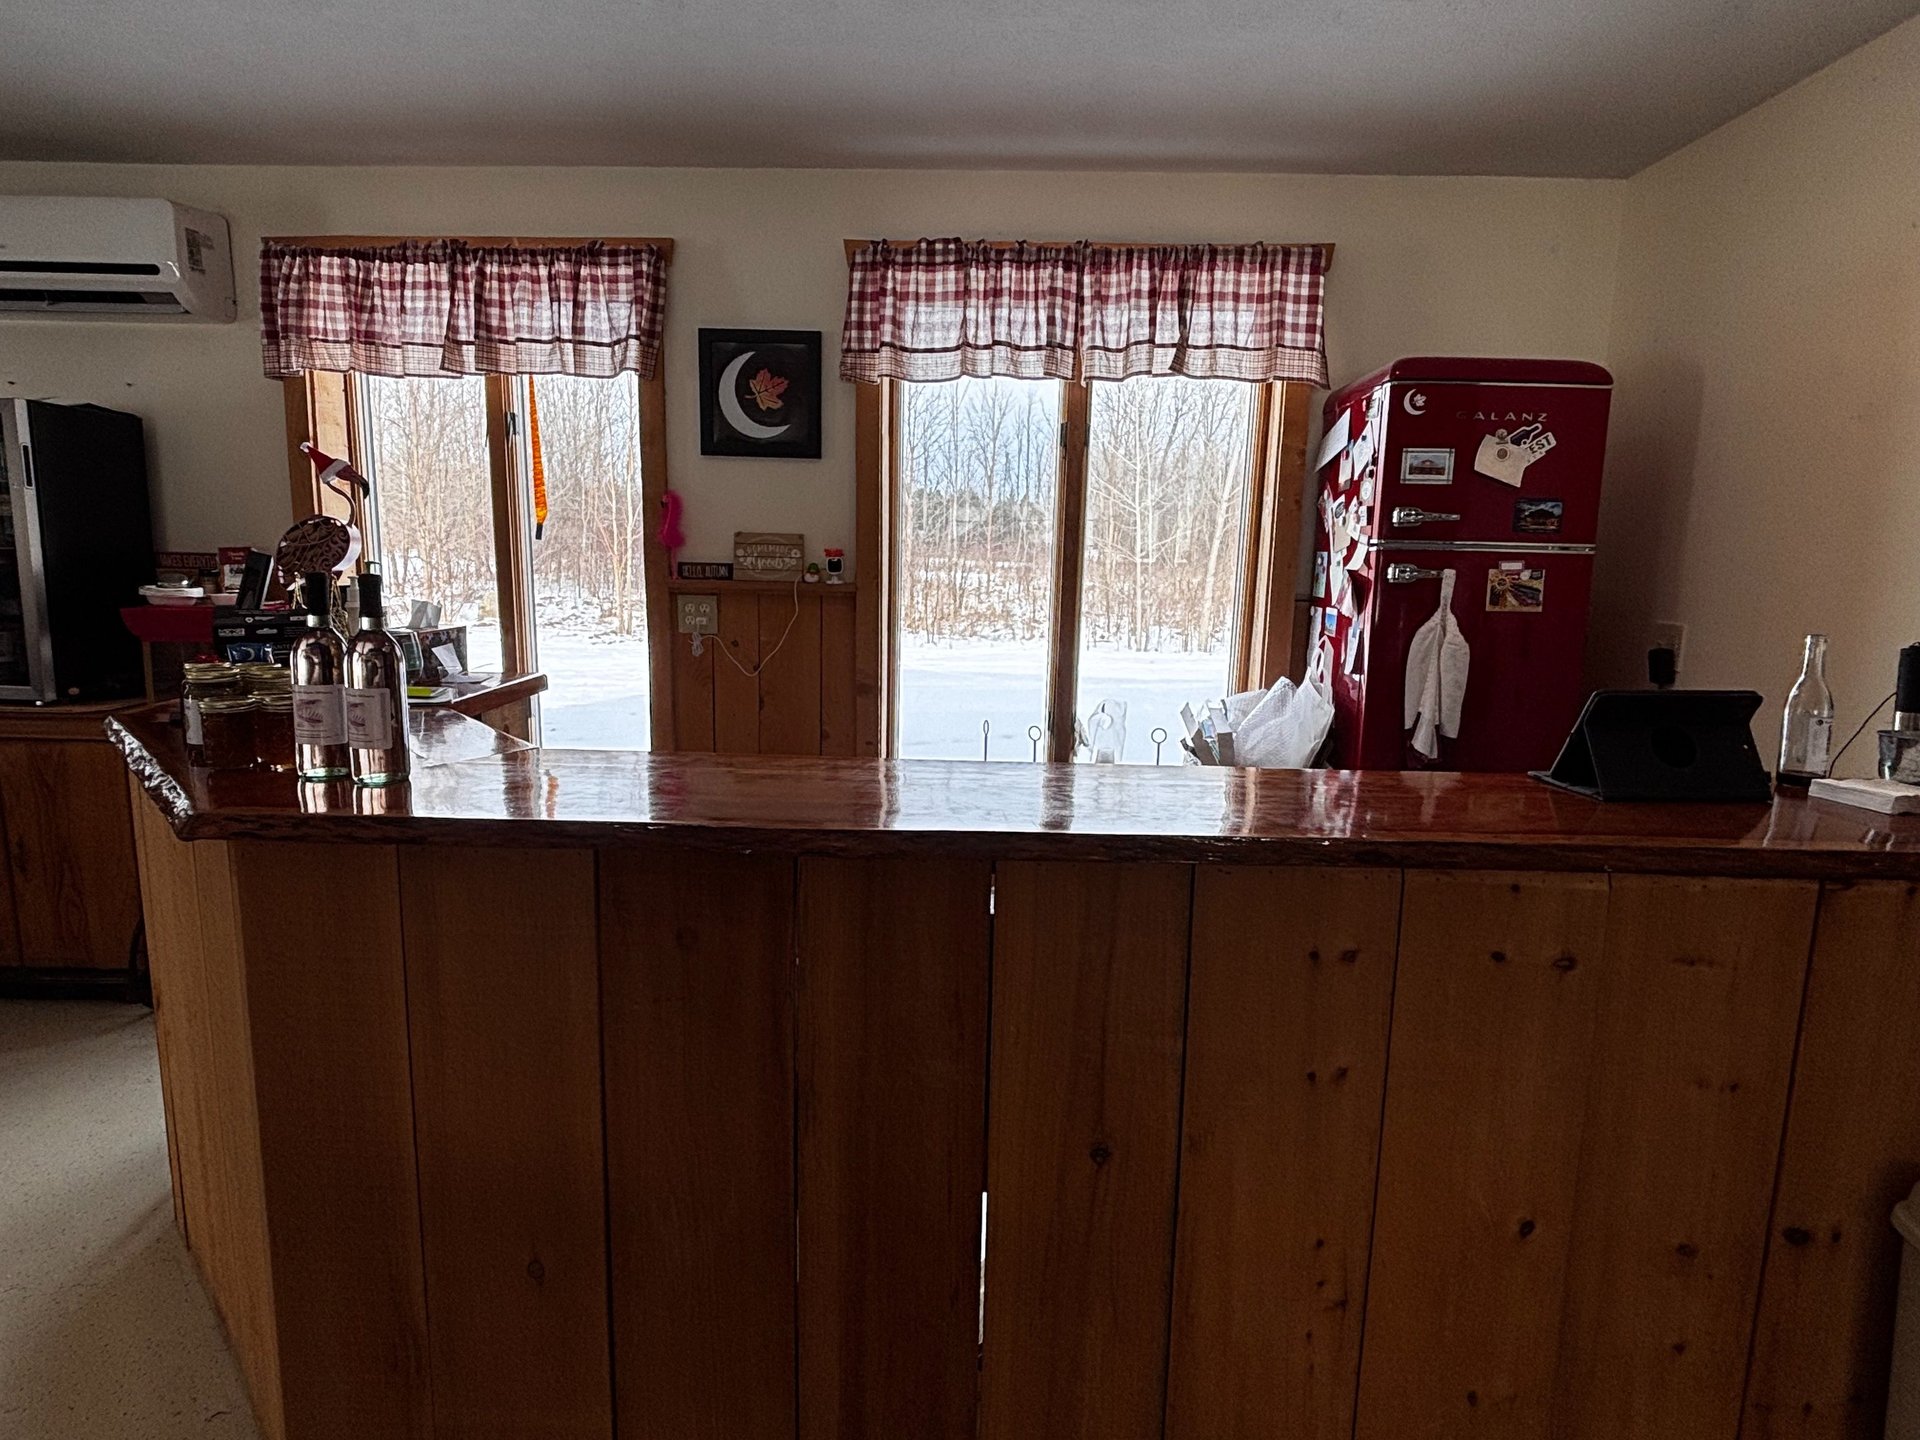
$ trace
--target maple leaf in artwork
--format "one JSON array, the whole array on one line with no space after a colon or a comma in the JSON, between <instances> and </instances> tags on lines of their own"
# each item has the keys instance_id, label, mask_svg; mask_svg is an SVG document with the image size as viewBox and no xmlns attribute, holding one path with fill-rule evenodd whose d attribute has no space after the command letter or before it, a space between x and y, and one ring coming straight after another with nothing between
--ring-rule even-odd
<instances>
[{"instance_id":1,"label":"maple leaf in artwork","mask_svg":"<svg viewBox=\"0 0 1920 1440\"><path fill-rule=\"evenodd\" d=\"M790 382L787 378L776 376L763 367L749 382L749 388L759 409L765 412L783 408L782 396Z\"/></svg>"}]
</instances>

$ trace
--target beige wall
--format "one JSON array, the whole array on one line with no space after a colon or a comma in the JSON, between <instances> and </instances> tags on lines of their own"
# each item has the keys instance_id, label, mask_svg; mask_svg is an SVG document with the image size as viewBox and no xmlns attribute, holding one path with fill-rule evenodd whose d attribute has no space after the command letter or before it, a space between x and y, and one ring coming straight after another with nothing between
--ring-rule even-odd
<instances>
[{"instance_id":1,"label":"beige wall","mask_svg":"<svg viewBox=\"0 0 1920 1440\"><path fill-rule=\"evenodd\" d=\"M1683 684L1759 688L1768 699L1754 730L1764 752L1777 743L1779 707L1796 674L1802 634L1821 629L1833 637L1829 670L1842 738L1891 687L1897 647L1920 637L1920 165L1920 21L1910 22L1628 181L1615 320L1608 351L1618 382L1601 536L1603 551L1589 669L1597 683L1640 682L1651 622L1671 618L1687 625ZM1872 732L1847 755L1848 773L1871 773Z\"/></svg>"},{"instance_id":2,"label":"beige wall","mask_svg":"<svg viewBox=\"0 0 1920 1440\"><path fill-rule=\"evenodd\" d=\"M259 375L255 254L262 233L666 234L676 238L666 341L670 478L685 497L689 557L726 557L735 528L805 531L812 549L852 543L852 404L850 388L832 380L821 462L727 460L698 455L695 330L705 324L821 329L829 370L834 368L844 294L843 237L964 233L996 237L1334 241L1339 248L1328 289L1330 356L1336 383L1401 354L1460 352L1602 357L1610 322L1622 181L1161 174L540 169L375 169L64 166L0 163L0 193L159 195L223 212L234 228L242 308L238 324L214 327L32 321L0 322L0 392L90 400L139 412L151 423L161 544L174 548L271 542L288 521L280 391Z\"/></svg>"}]
</instances>

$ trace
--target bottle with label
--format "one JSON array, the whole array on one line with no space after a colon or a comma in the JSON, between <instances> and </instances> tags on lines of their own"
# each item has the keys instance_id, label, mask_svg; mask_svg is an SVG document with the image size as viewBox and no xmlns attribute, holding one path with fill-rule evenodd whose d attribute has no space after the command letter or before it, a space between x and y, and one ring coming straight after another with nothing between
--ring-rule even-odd
<instances>
[{"instance_id":1,"label":"bottle with label","mask_svg":"<svg viewBox=\"0 0 1920 1440\"><path fill-rule=\"evenodd\" d=\"M1825 776L1831 763L1830 751L1834 716L1833 700L1824 675L1828 636L1816 633L1806 635L1802 671L1791 690L1785 706L1776 782L1783 787L1806 788L1813 779Z\"/></svg>"},{"instance_id":2,"label":"bottle with label","mask_svg":"<svg viewBox=\"0 0 1920 1440\"><path fill-rule=\"evenodd\" d=\"M385 630L380 575L368 573L358 577L359 629L347 646L345 713L352 777L356 785L385 786L407 781L409 769L406 661L396 642Z\"/></svg>"},{"instance_id":3,"label":"bottle with label","mask_svg":"<svg viewBox=\"0 0 1920 1440\"><path fill-rule=\"evenodd\" d=\"M301 578L300 601L307 627L290 648L289 667L291 673L296 774L303 780L326 780L350 774L345 712L345 644L330 625L332 575L314 571Z\"/></svg>"}]
</instances>

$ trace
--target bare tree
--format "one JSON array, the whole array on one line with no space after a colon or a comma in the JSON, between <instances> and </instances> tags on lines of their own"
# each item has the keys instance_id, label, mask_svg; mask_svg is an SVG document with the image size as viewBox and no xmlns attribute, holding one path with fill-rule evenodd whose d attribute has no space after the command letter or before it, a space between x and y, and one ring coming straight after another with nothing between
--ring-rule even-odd
<instances>
[{"instance_id":1,"label":"bare tree","mask_svg":"<svg viewBox=\"0 0 1920 1440\"><path fill-rule=\"evenodd\" d=\"M1253 414L1253 388L1232 382L1155 379L1095 384L1091 417L1082 622L1088 642L1141 650L1217 650L1228 642L1234 620ZM927 639L1032 639L1044 631L1049 613L1060 425L1059 386L1050 382L964 380L947 384L903 386L899 465L901 624Z\"/></svg>"},{"instance_id":2,"label":"bare tree","mask_svg":"<svg viewBox=\"0 0 1920 1440\"><path fill-rule=\"evenodd\" d=\"M440 602L449 614L494 620L498 609L484 381L478 379L364 379L383 563L394 593ZM576 624L620 638L643 632L642 554L648 518L643 502L637 385L632 375L606 380L545 376L533 380L550 511L542 535L533 548L533 576L544 624Z\"/></svg>"}]
</instances>

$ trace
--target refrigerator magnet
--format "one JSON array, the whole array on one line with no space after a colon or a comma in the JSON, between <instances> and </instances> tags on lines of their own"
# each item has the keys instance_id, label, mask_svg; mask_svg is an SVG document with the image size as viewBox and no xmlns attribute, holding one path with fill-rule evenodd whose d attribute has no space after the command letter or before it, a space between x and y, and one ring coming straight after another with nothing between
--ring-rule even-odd
<instances>
[{"instance_id":1,"label":"refrigerator magnet","mask_svg":"<svg viewBox=\"0 0 1920 1440\"><path fill-rule=\"evenodd\" d=\"M1490 612L1505 613L1540 613L1544 607L1544 569L1526 567L1516 562L1507 562L1488 570L1485 610Z\"/></svg>"},{"instance_id":2,"label":"refrigerator magnet","mask_svg":"<svg viewBox=\"0 0 1920 1440\"><path fill-rule=\"evenodd\" d=\"M1325 597L1327 593L1328 575L1328 554L1324 551L1315 551L1312 596L1316 601Z\"/></svg>"},{"instance_id":3,"label":"refrigerator magnet","mask_svg":"<svg viewBox=\"0 0 1920 1440\"><path fill-rule=\"evenodd\" d=\"M1513 512L1513 531L1518 534L1556 534L1562 530L1565 503L1558 498L1526 497L1515 500Z\"/></svg>"},{"instance_id":4,"label":"refrigerator magnet","mask_svg":"<svg viewBox=\"0 0 1920 1440\"><path fill-rule=\"evenodd\" d=\"M1453 475L1454 453L1453 448L1408 448L1401 452L1400 478L1403 483L1414 485L1441 485L1450 483Z\"/></svg>"}]
</instances>

